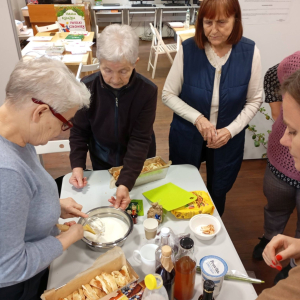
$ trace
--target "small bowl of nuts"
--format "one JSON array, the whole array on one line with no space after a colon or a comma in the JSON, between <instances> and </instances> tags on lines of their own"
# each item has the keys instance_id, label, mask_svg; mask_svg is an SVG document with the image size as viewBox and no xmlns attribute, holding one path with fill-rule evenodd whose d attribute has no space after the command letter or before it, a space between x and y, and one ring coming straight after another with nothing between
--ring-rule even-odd
<instances>
[{"instance_id":1,"label":"small bowl of nuts","mask_svg":"<svg viewBox=\"0 0 300 300\"><path fill-rule=\"evenodd\" d=\"M189 226L192 231L198 239L205 240L209 240L215 237L219 232L221 228L221 224L219 220L215 217L207 214L199 214L190 219L189 224Z\"/></svg>"}]
</instances>

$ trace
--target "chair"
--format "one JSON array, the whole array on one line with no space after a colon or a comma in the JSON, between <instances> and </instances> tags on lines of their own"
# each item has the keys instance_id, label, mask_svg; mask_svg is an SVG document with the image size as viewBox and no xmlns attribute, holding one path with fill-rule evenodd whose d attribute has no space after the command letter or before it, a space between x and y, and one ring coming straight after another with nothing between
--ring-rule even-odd
<instances>
[{"instance_id":1,"label":"chair","mask_svg":"<svg viewBox=\"0 0 300 300\"><path fill-rule=\"evenodd\" d=\"M56 153L65 152L69 152L70 150L69 140L57 140L53 141L50 141L45 145L34 146L38 155L38 157L42 165L44 166L42 154Z\"/></svg>"},{"instance_id":2,"label":"chair","mask_svg":"<svg viewBox=\"0 0 300 300\"><path fill-rule=\"evenodd\" d=\"M99 63L87 65L82 65L84 64L80 63L76 77L76 78L79 82L81 78L80 77L81 73L85 72L89 72L98 71L99 69L100 64Z\"/></svg>"},{"instance_id":3,"label":"chair","mask_svg":"<svg viewBox=\"0 0 300 300\"><path fill-rule=\"evenodd\" d=\"M46 32L50 31L57 30L60 32L62 32L63 31L61 25L56 21L54 24L41 27L38 27L36 24L35 27L38 33L42 32Z\"/></svg>"},{"instance_id":4,"label":"chair","mask_svg":"<svg viewBox=\"0 0 300 300\"><path fill-rule=\"evenodd\" d=\"M154 80L157 63L158 55L163 54L167 54L167 56L172 64L173 63L173 59L171 55L169 54L172 53L177 52L177 47L176 43L172 44L165 44L158 31L150 22L150 27L153 34L152 43L151 45L149 58L147 71L149 71L151 66L153 68L152 77ZM151 62L152 58L152 54L153 50L155 53L154 62L154 66ZM154 44L157 39L157 45Z\"/></svg>"}]
</instances>

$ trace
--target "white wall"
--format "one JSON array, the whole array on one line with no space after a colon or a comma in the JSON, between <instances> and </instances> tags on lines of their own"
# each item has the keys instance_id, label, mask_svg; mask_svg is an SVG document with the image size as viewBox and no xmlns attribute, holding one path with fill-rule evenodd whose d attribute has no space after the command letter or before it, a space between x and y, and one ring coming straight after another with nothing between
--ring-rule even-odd
<instances>
[{"instance_id":1,"label":"white wall","mask_svg":"<svg viewBox=\"0 0 300 300\"><path fill-rule=\"evenodd\" d=\"M261 54L263 73L264 75L268 69L276 64L281 62L285 57L295 52L300 50L300 30L299 24L300 0L293 0L289 20L286 22L256 25L244 25L244 36L254 40ZM262 154L266 152L262 146L258 148L254 147L250 132L247 132L246 137L245 153L244 158L248 159L255 158L260 158ZM265 132L266 136L268 135L266 131L271 128L271 122L266 120L264 116L258 113L250 123L251 124L255 124L259 132ZM239 0L241 7L248 1L246 0ZM263 105L268 111L270 113L269 105L265 103Z\"/></svg>"},{"instance_id":2,"label":"white wall","mask_svg":"<svg viewBox=\"0 0 300 300\"><path fill-rule=\"evenodd\" d=\"M15 65L18 61L21 56L20 49L18 42L15 38L14 31L15 33L15 28L13 27L8 4L7 0L0 0L0 27L4 30L2 33L2 37L0 55L0 105L3 103L5 95L5 87L8 81L10 75Z\"/></svg>"},{"instance_id":3,"label":"white wall","mask_svg":"<svg viewBox=\"0 0 300 300\"><path fill-rule=\"evenodd\" d=\"M14 17L17 20L23 21L24 19L21 10L21 8L26 6L26 4L25 0L10 0Z\"/></svg>"}]
</instances>

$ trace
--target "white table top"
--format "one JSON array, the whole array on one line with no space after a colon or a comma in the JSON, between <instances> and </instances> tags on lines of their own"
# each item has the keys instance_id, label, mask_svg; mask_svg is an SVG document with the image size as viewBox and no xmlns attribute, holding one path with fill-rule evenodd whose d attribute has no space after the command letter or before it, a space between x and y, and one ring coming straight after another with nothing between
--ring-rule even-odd
<instances>
[{"instance_id":1,"label":"white table top","mask_svg":"<svg viewBox=\"0 0 300 300\"><path fill-rule=\"evenodd\" d=\"M98 5L91 6L91 9L94 10L114 10L123 9L127 9L128 7L127 5L113 6L107 6L99 5Z\"/></svg>"},{"instance_id":2,"label":"white table top","mask_svg":"<svg viewBox=\"0 0 300 300\"><path fill-rule=\"evenodd\" d=\"M156 4L151 1L144 1L144 3L155 5L157 6L153 7L133 7L130 5L111 6L105 6L101 5L97 6L96 5L91 7L92 10L115 10L134 9L176 9L181 9L193 8L197 8L201 7L196 5L186 6L166 6L162 4ZM132 2L135 4L138 2Z\"/></svg>"},{"instance_id":3,"label":"white table top","mask_svg":"<svg viewBox=\"0 0 300 300\"><path fill-rule=\"evenodd\" d=\"M195 243L195 255L198 265L201 258L207 255L216 255L221 257L227 262L229 270L237 270L247 274L220 217L215 210L214 214L220 221L222 225L221 231L214 239L207 241L200 241L193 234L189 228L189 220L178 220L170 213L164 216L163 226L171 227L176 234L185 232L190 233ZM49 275L48 288L58 288L92 265L96 258L100 256L102 252L95 252L86 247L82 241L78 241L67 250L58 258L52 262ZM96 207L108 205L107 199L115 193L116 189L109 189L109 184L111 175L106 171L96 171L92 172L85 172L88 177L88 184L83 190L78 190L72 187L69 183L70 173L64 177L61 194L61 198L71 197L83 206L83 211L86 212ZM150 202L141 194L144 192L167 183L171 182L188 191L202 190L207 191L204 183L197 169L190 165L178 165L176 166L171 166L165 179L139 186L133 189L130 193L131 199L143 199L145 216L150 206ZM240 282L228 281L224 281L218 300L252 300L258 298L252 284ZM127 258L142 279L144 276L139 265L132 257L132 253L134 249L138 249L147 242L145 237L142 223L146 216L142 217L138 217L138 224L134 226L133 232L128 238L122 248ZM198 273L196 276L195 293L193 299L197 300L202 291L201 277ZM60 220L62 223L66 220Z\"/></svg>"},{"instance_id":4,"label":"white table top","mask_svg":"<svg viewBox=\"0 0 300 300\"><path fill-rule=\"evenodd\" d=\"M160 8L169 9L167 8L175 9L173 8L178 9L182 8L181 9L195 8L199 8L201 6L193 5L187 6L189 5L181 6L166 6L163 4L157 4L157 7ZM181 3L183 3L182 1Z\"/></svg>"}]
</instances>

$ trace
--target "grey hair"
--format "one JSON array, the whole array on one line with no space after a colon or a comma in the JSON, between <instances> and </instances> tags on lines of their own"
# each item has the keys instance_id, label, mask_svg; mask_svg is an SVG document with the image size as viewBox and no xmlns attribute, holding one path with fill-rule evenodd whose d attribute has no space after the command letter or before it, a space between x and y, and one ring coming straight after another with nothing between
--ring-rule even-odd
<instances>
[{"instance_id":1,"label":"grey hair","mask_svg":"<svg viewBox=\"0 0 300 300\"><path fill-rule=\"evenodd\" d=\"M17 63L10 77L6 87L6 97L5 102L14 105L21 106L32 99L30 98L35 98L48 104L58 113L63 113L75 107L81 108L84 107L88 107L90 103L90 93L84 84L77 81L75 77L67 67L61 61L50 59L45 57L35 58L25 57Z\"/></svg>"},{"instance_id":2,"label":"grey hair","mask_svg":"<svg viewBox=\"0 0 300 300\"><path fill-rule=\"evenodd\" d=\"M113 62L119 62L125 60L129 62L133 65L135 64L138 58L139 44L138 37L134 31L129 25L124 25L114 24L106 27L101 33L98 39L97 44L97 57L101 64L101 60L105 60Z\"/></svg>"}]
</instances>

